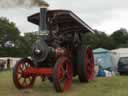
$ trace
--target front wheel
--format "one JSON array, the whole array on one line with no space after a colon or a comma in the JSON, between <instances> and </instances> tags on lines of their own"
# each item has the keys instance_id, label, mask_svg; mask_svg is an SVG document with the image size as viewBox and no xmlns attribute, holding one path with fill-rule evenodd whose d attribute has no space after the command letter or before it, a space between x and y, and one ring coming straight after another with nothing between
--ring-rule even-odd
<instances>
[{"instance_id":1,"label":"front wheel","mask_svg":"<svg viewBox=\"0 0 128 96\"><path fill-rule=\"evenodd\" d=\"M69 90L72 84L72 74L73 76L72 69L72 63L71 65L70 60L67 59L69 58L64 57L60 57L57 61L54 67L53 76L53 80L54 88L55 88L57 92L61 92Z\"/></svg>"},{"instance_id":2,"label":"front wheel","mask_svg":"<svg viewBox=\"0 0 128 96\"><path fill-rule=\"evenodd\" d=\"M13 70L13 81L15 85L18 89L31 88L32 87L35 80L35 76L24 76L23 74L25 70L26 72L26 69L33 66L33 62L29 59L28 58L24 58L22 59L19 61L18 61Z\"/></svg>"}]
</instances>

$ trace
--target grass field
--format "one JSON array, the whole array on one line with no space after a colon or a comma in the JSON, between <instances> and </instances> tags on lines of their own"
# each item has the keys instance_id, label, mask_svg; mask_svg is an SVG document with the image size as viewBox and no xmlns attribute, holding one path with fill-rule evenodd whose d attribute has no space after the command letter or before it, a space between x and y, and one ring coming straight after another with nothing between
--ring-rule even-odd
<instances>
[{"instance_id":1,"label":"grass field","mask_svg":"<svg viewBox=\"0 0 128 96\"><path fill-rule=\"evenodd\" d=\"M121 76L114 77L102 78L98 78L95 80L89 83L83 84L79 83L78 79L74 79L73 81L73 85L70 91L63 93L56 93L54 89L53 90L53 85L47 81L43 82L38 78L35 83L33 88L31 89L24 90L20 90L16 89L14 85L13 84L12 77L12 73L11 71L7 71L5 72L0 72L0 96L128 96L128 76L124 76L120 77Z\"/></svg>"}]
</instances>

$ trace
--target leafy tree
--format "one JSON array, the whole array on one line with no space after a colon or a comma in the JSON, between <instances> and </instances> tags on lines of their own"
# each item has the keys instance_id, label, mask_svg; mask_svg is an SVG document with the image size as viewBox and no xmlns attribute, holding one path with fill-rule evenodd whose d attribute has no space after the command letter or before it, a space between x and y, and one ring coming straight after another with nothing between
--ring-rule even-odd
<instances>
[{"instance_id":1,"label":"leafy tree","mask_svg":"<svg viewBox=\"0 0 128 96\"><path fill-rule=\"evenodd\" d=\"M16 41L19 37L20 36L20 32L16 26L15 23L9 21L7 18L1 17L0 20L0 55L3 56L13 56L11 55L15 54L16 51L14 51L14 47L16 46Z\"/></svg>"},{"instance_id":2,"label":"leafy tree","mask_svg":"<svg viewBox=\"0 0 128 96\"><path fill-rule=\"evenodd\" d=\"M3 17L1 17L0 20L0 42L4 47L5 42L7 41L11 41L15 43L16 41L19 37L20 32L16 26L15 23L11 22L7 19Z\"/></svg>"},{"instance_id":3,"label":"leafy tree","mask_svg":"<svg viewBox=\"0 0 128 96\"><path fill-rule=\"evenodd\" d=\"M128 46L128 33L126 29L122 28L118 30L117 30L114 32L113 33L110 37L113 38L114 41L116 45L115 46L116 48L120 47L124 47Z\"/></svg>"},{"instance_id":4,"label":"leafy tree","mask_svg":"<svg viewBox=\"0 0 128 96\"><path fill-rule=\"evenodd\" d=\"M83 40L85 45L91 45L91 47L95 49L96 48L103 47L101 48L111 49L115 48L115 44L113 40L113 39L103 32L96 30L95 29L95 33L88 33L84 35L84 40Z\"/></svg>"},{"instance_id":5,"label":"leafy tree","mask_svg":"<svg viewBox=\"0 0 128 96\"><path fill-rule=\"evenodd\" d=\"M23 56L30 56L31 54L31 50L33 45L37 38L37 35L36 35L32 33L26 33L25 36L19 38L19 40L17 40L17 47L20 51L20 55Z\"/></svg>"}]
</instances>

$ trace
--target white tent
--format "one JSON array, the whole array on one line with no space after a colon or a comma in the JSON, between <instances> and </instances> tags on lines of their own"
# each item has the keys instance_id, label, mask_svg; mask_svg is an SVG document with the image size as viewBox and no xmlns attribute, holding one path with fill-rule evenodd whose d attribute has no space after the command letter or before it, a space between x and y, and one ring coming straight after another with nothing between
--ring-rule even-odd
<instances>
[{"instance_id":1,"label":"white tent","mask_svg":"<svg viewBox=\"0 0 128 96\"><path fill-rule=\"evenodd\" d=\"M5 64L4 69L7 69L7 60L10 59L10 68L13 68L15 66L16 62L20 60L22 58L18 57L0 57L0 62L1 60L5 61Z\"/></svg>"},{"instance_id":2,"label":"white tent","mask_svg":"<svg viewBox=\"0 0 128 96\"><path fill-rule=\"evenodd\" d=\"M112 56L112 61L115 67L116 72L117 70L117 66L118 62L121 57L128 57L128 48L117 48L119 49L115 49L110 51Z\"/></svg>"}]
</instances>

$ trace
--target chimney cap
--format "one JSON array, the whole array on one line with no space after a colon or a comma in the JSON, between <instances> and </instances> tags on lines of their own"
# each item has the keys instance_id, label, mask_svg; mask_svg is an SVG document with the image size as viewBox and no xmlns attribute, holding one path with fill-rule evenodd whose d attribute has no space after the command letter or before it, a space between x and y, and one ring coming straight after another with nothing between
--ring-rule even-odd
<instances>
[{"instance_id":1,"label":"chimney cap","mask_svg":"<svg viewBox=\"0 0 128 96\"><path fill-rule=\"evenodd\" d=\"M49 5L46 1L42 0L40 0L41 2L39 5L40 8L48 8L49 6Z\"/></svg>"}]
</instances>

